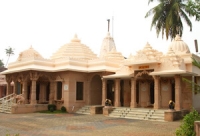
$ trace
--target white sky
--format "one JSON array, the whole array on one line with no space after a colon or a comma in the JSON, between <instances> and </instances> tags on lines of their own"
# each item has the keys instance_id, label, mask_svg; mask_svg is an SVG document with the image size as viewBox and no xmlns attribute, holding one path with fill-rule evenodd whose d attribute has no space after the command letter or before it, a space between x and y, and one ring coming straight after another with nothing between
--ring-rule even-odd
<instances>
[{"instance_id":1,"label":"white sky","mask_svg":"<svg viewBox=\"0 0 200 136\"><path fill-rule=\"evenodd\" d=\"M95 54L99 55L101 46L103 39L107 34L107 19L111 19L111 29L110 31L114 38L117 51L121 52L127 58L131 53L134 54L145 46L148 41L154 49L156 49L165 53L167 52L171 40L165 41L167 40L161 38L161 34L158 39L155 30L150 31L151 17L145 19L144 17L146 13L154 4L148 5L148 0L140 0L136 1L130 0L0 0L0 59L3 59L5 65L6 64L7 58L5 51L6 48L10 47L14 48L15 55L11 56L9 63L10 62L16 61L18 57L19 53L27 49L31 46L41 54L44 58L48 58L64 44L69 43L76 33L81 40L82 43L90 47L90 48ZM200 43L200 22L193 21L193 32L188 31L190 27L184 26L184 33L182 38L188 45L191 52L195 53L194 40L197 39ZM112 23L112 17L114 17L114 21Z\"/></svg>"}]
</instances>

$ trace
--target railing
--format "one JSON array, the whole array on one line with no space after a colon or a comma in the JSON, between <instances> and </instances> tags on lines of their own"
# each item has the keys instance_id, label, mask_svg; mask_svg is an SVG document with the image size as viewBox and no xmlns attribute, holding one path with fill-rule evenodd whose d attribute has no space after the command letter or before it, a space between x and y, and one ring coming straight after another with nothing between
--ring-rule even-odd
<instances>
[{"instance_id":1,"label":"railing","mask_svg":"<svg viewBox=\"0 0 200 136\"><path fill-rule=\"evenodd\" d=\"M11 106L15 103L15 99L16 100L14 96L15 96L15 94L12 94L8 95L2 98L0 98L0 112L10 112L11 110Z\"/></svg>"},{"instance_id":2,"label":"railing","mask_svg":"<svg viewBox=\"0 0 200 136\"><path fill-rule=\"evenodd\" d=\"M0 98L0 105L1 103L2 105L3 101L8 100L11 98L13 98L15 94L14 93L9 95L8 95L2 98Z\"/></svg>"}]
</instances>

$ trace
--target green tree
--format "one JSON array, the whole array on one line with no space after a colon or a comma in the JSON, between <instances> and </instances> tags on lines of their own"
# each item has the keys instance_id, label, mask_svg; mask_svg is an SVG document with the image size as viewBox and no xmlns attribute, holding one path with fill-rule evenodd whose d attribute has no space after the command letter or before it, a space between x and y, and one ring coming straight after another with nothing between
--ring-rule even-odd
<instances>
[{"instance_id":1,"label":"green tree","mask_svg":"<svg viewBox=\"0 0 200 136\"><path fill-rule=\"evenodd\" d=\"M3 59L2 61L0 58L0 67L4 67Z\"/></svg>"},{"instance_id":2,"label":"green tree","mask_svg":"<svg viewBox=\"0 0 200 136\"><path fill-rule=\"evenodd\" d=\"M5 66L7 67L8 63L9 60L11 55L14 55L14 49L10 47L6 48L8 49L4 49L6 50L6 54L8 57L7 62Z\"/></svg>"},{"instance_id":3,"label":"green tree","mask_svg":"<svg viewBox=\"0 0 200 136\"><path fill-rule=\"evenodd\" d=\"M196 93L200 93L200 85L199 85L196 83L192 81L185 78L183 78L183 82L184 81L190 84L192 90L194 90L195 95ZM198 68L200 69L200 62L198 61L194 58L192 58L192 64Z\"/></svg>"},{"instance_id":4,"label":"green tree","mask_svg":"<svg viewBox=\"0 0 200 136\"><path fill-rule=\"evenodd\" d=\"M200 120L200 116L198 112L197 111L193 109L190 113L185 116L184 117L182 121L182 123L178 129L176 129L176 136L195 136L196 134L194 130L194 123L195 121L199 121Z\"/></svg>"},{"instance_id":5,"label":"green tree","mask_svg":"<svg viewBox=\"0 0 200 136\"><path fill-rule=\"evenodd\" d=\"M161 32L162 34L162 38L163 38L165 34L167 40L170 37L172 40L178 33L181 37L182 36L183 30L183 25L182 20L184 20L189 27L191 32L192 30L192 23L190 20L189 16L196 16L196 20L199 20L199 13L198 6L199 0L194 2L191 0L157 0L159 1L158 5L149 10L146 14L145 17L146 18L152 15L153 15L152 21L151 24L151 30L154 26L156 28L156 32L158 37ZM149 0L149 3L153 2L155 0Z\"/></svg>"}]
</instances>

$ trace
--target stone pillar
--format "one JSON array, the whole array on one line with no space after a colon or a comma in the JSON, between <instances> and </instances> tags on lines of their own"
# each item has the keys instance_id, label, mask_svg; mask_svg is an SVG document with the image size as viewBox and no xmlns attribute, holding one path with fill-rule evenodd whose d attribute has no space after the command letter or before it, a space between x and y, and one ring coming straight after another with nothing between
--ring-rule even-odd
<instances>
[{"instance_id":1,"label":"stone pillar","mask_svg":"<svg viewBox=\"0 0 200 136\"><path fill-rule=\"evenodd\" d=\"M30 104L37 104L36 97L36 80L34 79L32 79L31 92L31 100Z\"/></svg>"},{"instance_id":2,"label":"stone pillar","mask_svg":"<svg viewBox=\"0 0 200 136\"><path fill-rule=\"evenodd\" d=\"M179 75L175 75L175 110L181 110L181 76Z\"/></svg>"},{"instance_id":3,"label":"stone pillar","mask_svg":"<svg viewBox=\"0 0 200 136\"><path fill-rule=\"evenodd\" d=\"M120 79L115 79L115 101L114 106L116 107L120 107L121 106L120 99Z\"/></svg>"},{"instance_id":4,"label":"stone pillar","mask_svg":"<svg viewBox=\"0 0 200 136\"><path fill-rule=\"evenodd\" d=\"M54 100L54 96L56 88L56 82L55 81L51 81L50 84L50 89L49 100L49 104L53 104Z\"/></svg>"},{"instance_id":5,"label":"stone pillar","mask_svg":"<svg viewBox=\"0 0 200 136\"><path fill-rule=\"evenodd\" d=\"M23 81L22 95L24 96L25 100L25 104L29 103L28 102L27 95L28 97L27 86L27 81Z\"/></svg>"},{"instance_id":6,"label":"stone pillar","mask_svg":"<svg viewBox=\"0 0 200 136\"><path fill-rule=\"evenodd\" d=\"M18 93L17 90L17 81L14 81L14 87L13 85L14 89L13 87L13 93L17 94Z\"/></svg>"},{"instance_id":7,"label":"stone pillar","mask_svg":"<svg viewBox=\"0 0 200 136\"><path fill-rule=\"evenodd\" d=\"M11 82L7 81L7 86L6 95L12 94L11 93Z\"/></svg>"},{"instance_id":8,"label":"stone pillar","mask_svg":"<svg viewBox=\"0 0 200 136\"><path fill-rule=\"evenodd\" d=\"M12 93L11 90L11 86L12 78L8 75L6 75L6 80L7 84L6 95L8 95Z\"/></svg>"},{"instance_id":9,"label":"stone pillar","mask_svg":"<svg viewBox=\"0 0 200 136\"><path fill-rule=\"evenodd\" d=\"M107 86L107 80L102 78L102 106L105 106L105 101L107 98L107 91L106 88L107 90L106 84Z\"/></svg>"},{"instance_id":10,"label":"stone pillar","mask_svg":"<svg viewBox=\"0 0 200 136\"><path fill-rule=\"evenodd\" d=\"M137 107L136 96L136 78L131 78L131 100L130 107L133 108Z\"/></svg>"},{"instance_id":11,"label":"stone pillar","mask_svg":"<svg viewBox=\"0 0 200 136\"><path fill-rule=\"evenodd\" d=\"M39 74L36 72L30 72L30 80L32 81L31 90L31 98L30 96L31 99L30 104L37 104L36 97L36 82L39 77Z\"/></svg>"},{"instance_id":12,"label":"stone pillar","mask_svg":"<svg viewBox=\"0 0 200 136\"><path fill-rule=\"evenodd\" d=\"M153 76L154 80L154 109L160 109L161 107L161 100L160 85L160 76Z\"/></svg>"}]
</instances>

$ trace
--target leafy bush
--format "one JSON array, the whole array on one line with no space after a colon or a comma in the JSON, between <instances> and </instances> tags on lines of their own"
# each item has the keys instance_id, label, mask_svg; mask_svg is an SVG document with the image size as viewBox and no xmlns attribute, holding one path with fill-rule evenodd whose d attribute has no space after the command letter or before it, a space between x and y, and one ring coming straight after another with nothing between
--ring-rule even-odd
<instances>
[{"instance_id":1,"label":"leafy bush","mask_svg":"<svg viewBox=\"0 0 200 136\"><path fill-rule=\"evenodd\" d=\"M56 109L56 105L54 104L49 104L48 106L48 110L51 111L53 110L54 112Z\"/></svg>"},{"instance_id":2,"label":"leafy bush","mask_svg":"<svg viewBox=\"0 0 200 136\"><path fill-rule=\"evenodd\" d=\"M54 110L54 108L52 107L50 107L50 111L53 112Z\"/></svg>"},{"instance_id":3,"label":"leafy bush","mask_svg":"<svg viewBox=\"0 0 200 136\"><path fill-rule=\"evenodd\" d=\"M193 109L190 113L185 116L184 117L182 121L182 123L180 127L180 129L179 127L176 131L176 136L195 136L194 126L194 122L198 120L200 120L200 115L197 111Z\"/></svg>"},{"instance_id":4,"label":"leafy bush","mask_svg":"<svg viewBox=\"0 0 200 136\"><path fill-rule=\"evenodd\" d=\"M66 107L62 106L61 109L62 112L66 112L66 110L67 112Z\"/></svg>"}]
</instances>

